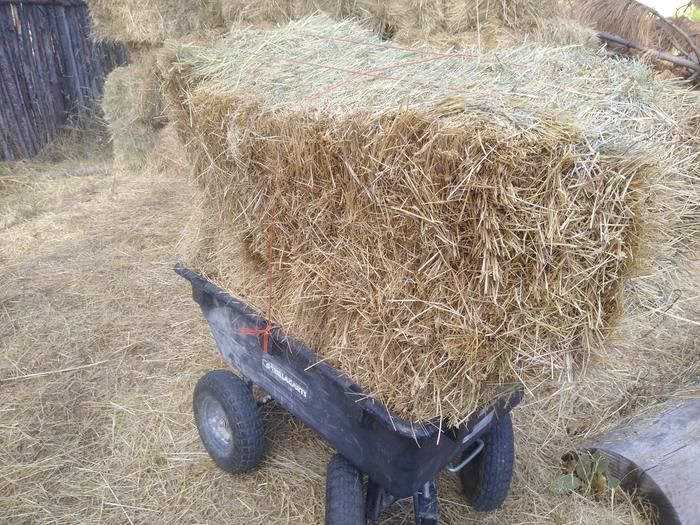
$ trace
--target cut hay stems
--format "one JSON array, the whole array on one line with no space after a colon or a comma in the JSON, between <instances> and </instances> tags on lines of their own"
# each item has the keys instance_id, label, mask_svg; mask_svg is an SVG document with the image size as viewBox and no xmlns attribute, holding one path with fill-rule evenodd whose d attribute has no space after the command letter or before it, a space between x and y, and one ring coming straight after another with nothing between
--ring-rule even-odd
<instances>
[{"instance_id":1,"label":"cut hay stems","mask_svg":"<svg viewBox=\"0 0 700 525\"><path fill-rule=\"evenodd\" d=\"M109 360L102 360L97 362L85 365L64 368L62 369L34 373L18 376L0 379L0 383L7 382L17 381L58 374L66 373L95 367L103 364L109 362Z\"/></svg>"},{"instance_id":2,"label":"cut hay stems","mask_svg":"<svg viewBox=\"0 0 700 525\"><path fill-rule=\"evenodd\" d=\"M261 58L266 60L277 61L292 64L301 65L341 72L349 73L354 77L367 77L376 79L396 81L421 87L428 87L463 93L467 92L467 90L432 82L420 81L408 78L378 74L374 71L382 71L380 68L368 70L356 70L325 64L309 61L296 59L286 56L241 51L241 53L251 57ZM402 65L406 66L413 65L420 62L415 61ZM314 96L308 99L313 100ZM426 60L422 62L427 62L431 60Z\"/></svg>"},{"instance_id":3,"label":"cut hay stems","mask_svg":"<svg viewBox=\"0 0 700 525\"><path fill-rule=\"evenodd\" d=\"M353 44L363 46L404 51L417 54L425 54L438 57L459 59L474 60L481 58L479 54L451 53L445 53L429 49L418 47L399 46L394 44L390 44L368 41L357 40L318 33L308 32L309 35L319 39Z\"/></svg>"},{"instance_id":4,"label":"cut hay stems","mask_svg":"<svg viewBox=\"0 0 700 525\"><path fill-rule=\"evenodd\" d=\"M327 88L312 94L304 99L305 102L310 102L318 98L331 93L366 73L369 74L374 74L386 71L391 71L418 64L441 59L444 57L429 57L431 58L418 59L395 64L392 64L378 68L355 73L347 78L332 85Z\"/></svg>"}]
</instances>

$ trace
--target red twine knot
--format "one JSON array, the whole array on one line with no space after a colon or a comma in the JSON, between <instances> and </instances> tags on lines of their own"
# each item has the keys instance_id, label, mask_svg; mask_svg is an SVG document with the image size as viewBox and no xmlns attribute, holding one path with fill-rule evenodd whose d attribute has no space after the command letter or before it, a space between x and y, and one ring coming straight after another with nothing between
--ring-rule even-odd
<instances>
[{"instance_id":1,"label":"red twine knot","mask_svg":"<svg viewBox=\"0 0 700 525\"><path fill-rule=\"evenodd\" d=\"M270 323L263 328L262 329L242 328L237 331L243 335L263 335L263 352L268 354L269 336L272 326Z\"/></svg>"}]
</instances>

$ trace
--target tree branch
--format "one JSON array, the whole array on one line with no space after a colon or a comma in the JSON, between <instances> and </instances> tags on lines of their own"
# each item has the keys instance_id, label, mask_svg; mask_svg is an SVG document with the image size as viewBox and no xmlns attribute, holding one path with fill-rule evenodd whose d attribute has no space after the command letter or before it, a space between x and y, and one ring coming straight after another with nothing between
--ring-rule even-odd
<instances>
[{"instance_id":1,"label":"tree branch","mask_svg":"<svg viewBox=\"0 0 700 525\"><path fill-rule=\"evenodd\" d=\"M693 73L692 77L697 77L700 73L700 64L696 62L674 55L648 47L638 42L626 39L618 35L612 33L602 32L598 32L597 35L600 39L607 41L629 48L641 51L661 60L666 61L685 68L690 69Z\"/></svg>"},{"instance_id":2,"label":"tree branch","mask_svg":"<svg viewBox=\"0 0 700 525\"><path fill-rule=\"evenodd\" d=\"M700 50L693 39L682 29L678 26L660 14L659 12L652 8L647 6L648 10L655 16L664 24L674 31L681 35L686 41L694 54L696 60L700 60Z\"/></svg>"}]
</instances>

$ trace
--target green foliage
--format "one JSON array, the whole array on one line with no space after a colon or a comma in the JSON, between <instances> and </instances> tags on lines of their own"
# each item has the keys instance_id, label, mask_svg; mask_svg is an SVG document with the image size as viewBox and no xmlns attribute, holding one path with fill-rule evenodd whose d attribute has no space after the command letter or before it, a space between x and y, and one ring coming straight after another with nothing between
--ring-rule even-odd
<instances>
[{"instance_id":1,"label":"green foliage","mask_svg":"<svg viewBox=\"0 0 700 525\"><path fill-rule=\"evenodd\" d=\"M554 479L549 487L551 491L558 494L564 494L576 491L597 497L601 497L618 488L621 481L609 472L609 463L606 457L598 451L592 453L586 452L579 455L571 455L565 461L566 473Z\"/></svg>"},{"instance_id":2,"label":"green foliage","mask_svg":"<svg viewBox=\"0 0 700 525\"><path fill-rule=\"evenodd\" d=\"M678 16L684 16L696 22L700 22L700 5L693 2L689 2L688 4L679 9Z\"/></svg>"}]
</instances>

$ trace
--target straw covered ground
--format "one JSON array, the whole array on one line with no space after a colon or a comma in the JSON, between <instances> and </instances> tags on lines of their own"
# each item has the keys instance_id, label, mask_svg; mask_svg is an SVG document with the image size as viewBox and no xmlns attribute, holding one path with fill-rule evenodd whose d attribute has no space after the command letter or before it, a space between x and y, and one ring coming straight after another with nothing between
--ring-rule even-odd
<instances>
[{"instance_id":1,"label":"straw covered ground","mask_svg":"<svg viewBox=\"0 0 700 525\"><path fill-rule=\"evenodd\" d=\"M587 50L526 46L481 56L437 54L422 47L407 49L381 43L372 33L349 21L338 23L319 15L275 31L240 30L210 46L179 46L168 82L174 114L204 193L199 249L190 262L195 268L263 311L272 303L272 319L303 341L400 415L418 422L440 417L455 425L502 388L518 381L538 385L544 377L568 377L596 351L619 315L625 281L648 255L677 249L664 233L669 227L686 242L696 234L697 130L698 97L653 80L644 65L608 61ZM272 243L273 294L267 292L268 247Z\"/></svg>"},{"instance_id":2,"label":"straw covered ground","mask_svg":"<svg viewBox=\"0 0 700 525\"><path fill-rule=\"evenodd\" d=\"M200 213L191 203L198 190L192 187L182 147L170 127L157 140L146 172L109 171L105 175L64 176L105 161L100 157L62 159L61 164L39 163L0 164L0 407L0 523L233 523L291 523L304 525L323 524L324 471L331 452L312 432L271 404L264 409L266 448L261 467L246 475L230 476L217 469L199 442L191 413L191 395L195 382L206 370L222 367L211 336L185 282L172 272L173 263L187 252L199 226ZM561 455L601 432L661 401L698 375L698 324L700 309L697 293L700 277L697 260L659 257L646 273L627 282L636 300L626 305L619 341L610 345L605 360L592 360L586 370L532 386L523 405L514 412L517 446L516 469L511 494L503 510L482 516L463 505L452 477L440 478L442 519L448 525L469 523L516 524L646 524L646 518L622 496L596 501L580 495L554 495L547 488L560 471ZM411 502L405 502L384 517L382 524L401 524L411 518Z\"/></svg>"}]
</instances>

